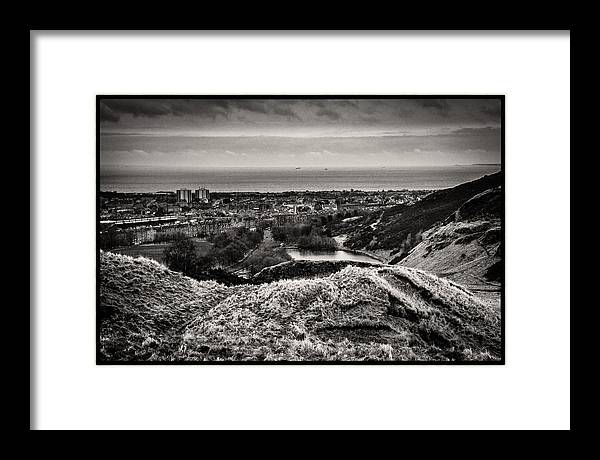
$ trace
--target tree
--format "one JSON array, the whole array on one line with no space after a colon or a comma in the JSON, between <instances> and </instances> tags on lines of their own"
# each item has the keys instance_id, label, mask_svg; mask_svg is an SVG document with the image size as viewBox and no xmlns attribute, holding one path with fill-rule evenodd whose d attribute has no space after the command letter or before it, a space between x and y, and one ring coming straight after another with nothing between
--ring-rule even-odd
<instances>
[{"instance_id":1,"label":"tree","mask_svg":"<svg viewBox=\"0 0 600 460\"><path fill-rule=\"evenodd\" d=\"M309 235L301 236L298 240L297 244L300 249L313 250L334 251L337 247L336 241L332 238L324 235L322 233L319 229L314 228Z\"/></svg>"},{"instance_id":2,"label":"tree","mask_svg":"<svg viewBox=\"0 0 600 460\"><path fill-rule=\"evenodd\" d=\"M112 227L105 231L100 234L99 242L101 249L110 249L120 247L129 246L133 245L135 238L135 232L131 230L121 230L115 227Z\"/></svg>"},{"instance_id":3,"label":"tree","mask_svg":"<svg viewBox=\"0 0 600 460\"><path fill-rule=\"evenodd\" d=\"M281 242L285 242L287 239L287 234L283 226L274 226L276 227L272 227L272 236L276 241Z\"/></svg>"},{"instance_id":4,"label":"tree","mask_svg":"<svg viewBox=\"0 0 600 460\"><path fill-rule=\"evenodd\" d=\"M164 250L164 256L166 264L170 269L181 272L185 274L189 274L194 270L197 261L196 250L195 246L192 240L185 238L178 238Z\"/></svg>"}]
</instances>

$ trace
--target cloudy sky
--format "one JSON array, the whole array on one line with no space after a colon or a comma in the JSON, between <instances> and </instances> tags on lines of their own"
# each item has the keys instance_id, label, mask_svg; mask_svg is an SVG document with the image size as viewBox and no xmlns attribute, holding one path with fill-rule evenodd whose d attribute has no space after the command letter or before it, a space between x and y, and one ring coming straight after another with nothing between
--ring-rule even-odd
<instances>
[{"instance_id":1,"label":"cloudy sky","mask_svg":"<svg viewBox=\"0 0 600 460\"><path fill-rule=\"evenodd\" d=\"M330 167L425 166L500 162L501 136L500 100L494 99L347 99L341 100L303 99L101 99L99 108L101 123L101 169L116 169L127 166L156 168L267 167L291 167L326 166Z\"/></svg>"}]
</instances>

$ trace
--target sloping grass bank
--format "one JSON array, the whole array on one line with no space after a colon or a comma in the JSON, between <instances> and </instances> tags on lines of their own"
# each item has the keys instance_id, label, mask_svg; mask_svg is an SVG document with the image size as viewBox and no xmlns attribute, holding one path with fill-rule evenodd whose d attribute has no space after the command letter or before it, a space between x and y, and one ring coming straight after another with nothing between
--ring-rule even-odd
<instances>
[{"instance_id":1,"label":"sloping grass bank","mask_svg":"<svg viewBox=\"0 0 600 460\"><path fill-rule=\"evenodd\" d=\"M168 270L154 262L101 252L100 305L101 360L268 360L352 361L357 360L498 360L500 356L500 318L498 312L481 303L476 297L455 283L407 267L347 267L335 273L308 279L284 280L261 284L226 287L213 282L198 282Z\"/></svg>"}]
</instances>

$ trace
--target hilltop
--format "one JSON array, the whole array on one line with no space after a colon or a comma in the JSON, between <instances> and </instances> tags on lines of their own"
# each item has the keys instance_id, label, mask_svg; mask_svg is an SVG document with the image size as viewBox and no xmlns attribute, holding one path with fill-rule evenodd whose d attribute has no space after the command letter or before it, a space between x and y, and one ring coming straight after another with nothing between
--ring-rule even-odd
<instances>
[{"instance_id":1,"label":"hilltop","mask_svg":"<svg viewBox=\"0 0 600 460\"><path fill-rule=\"evenodd\" d=\"M318 261L296 260L292 260L275 265L266 267L251 278L252 284L270 282L285 279L317 277L328 275L342 270L349 265L360 267L370 267L375 265L367 262L345 261Z\"/></svg>"},{"instance_id":2,"label":"hilltop","mask_svg":"<svg viewBox=\"0 0 600 460\"><path fill-rule=\"evenodd\" d=\"M500 311L483 303L469 291L447 279L439 278L414 268L389 266L358 267L348 266L333 273L304 278L234 286L226 286L210 281L195 281L150 260L101 252L98 317L100 334L99 361L157 360L162 361L216 360L348 361L359 360L499 360L501 354Z\"/></svg>"},{"instance_id":3,"label":"hilltop","mask_svg":"<svg viewBox=\"0 0 600 460\"><path fill-rule=\"evenodd\" d=\"M101 251L100 257L99 296L99 303L97 307L97 318L100 328L100 348L99 353L102 360L139 359L158 359L169 360L171 352L179 347L181 340L181 334L187 323L225 299L230 292L228 288L213 281L197 281L170 270L156 261L140 257L136 258Z\"/></svg>"}]
</instances>

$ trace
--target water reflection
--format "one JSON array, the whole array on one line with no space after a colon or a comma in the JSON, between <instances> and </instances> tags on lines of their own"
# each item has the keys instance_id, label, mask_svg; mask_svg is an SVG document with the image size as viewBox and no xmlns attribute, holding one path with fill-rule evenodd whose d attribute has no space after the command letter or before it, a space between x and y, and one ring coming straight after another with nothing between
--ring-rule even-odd
<instances>
[{"instance_id":1,"label":"water reflection","mask_svg":"<svg viewBox=\"0 0 600 460\"><path fill-rule=\"evenodd\" d=\"M307 251L305 250L301 251L297 249L287 249L287 251L291 257L295 260L326 261L346 261L365 262L377 264L381 264L381 261L363 254L358 254L341 250L337 250L332 252L318 251Z\"/></svg>"}]
</instances>

